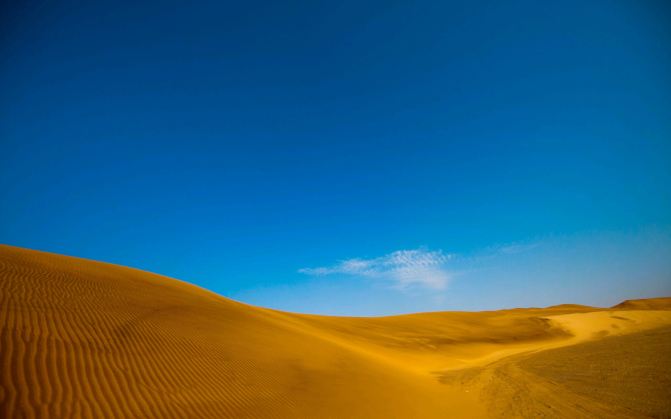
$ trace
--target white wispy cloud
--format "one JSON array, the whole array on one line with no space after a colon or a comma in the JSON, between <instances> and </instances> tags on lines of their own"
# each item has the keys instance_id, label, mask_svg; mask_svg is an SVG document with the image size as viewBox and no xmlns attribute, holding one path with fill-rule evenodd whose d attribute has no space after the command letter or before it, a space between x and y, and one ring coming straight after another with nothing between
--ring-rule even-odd
<instances>
[{"instance_id":1,"label":"white wispy cloud","mask_svg":"<svg viewBox=\"0 0 671 419\"><path fill-rule=\"evenodd\" d=\"M498 253L509 255L517 254L521 253L537 248L540 244L537 242L533 242L529 243L514 243L498 247Z\"/></svg>"},{"instance_id":2,"label":"white wispy cloud","mask_svg":"<svg viewBox=\"0 0 671 419\"><path fill-rule=\"evenodd\" d=\"M403 290L413 288L422 288L434 290L445 290L452 276L447 267L447 262L454 256L440 251L431 251L421 248L412 250L399 250L386 255L370 259L353 258L341 261L331 266L299 269L299 272L310 275L321 276L339 274L379 279L390 282L393 287Z\"/></svg>"}]
</instances>

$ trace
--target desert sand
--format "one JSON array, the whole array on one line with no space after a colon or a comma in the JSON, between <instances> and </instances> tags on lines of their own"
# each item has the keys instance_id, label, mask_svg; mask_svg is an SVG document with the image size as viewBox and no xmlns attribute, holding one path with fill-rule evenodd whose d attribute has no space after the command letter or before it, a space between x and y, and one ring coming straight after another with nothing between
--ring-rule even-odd
<instances>
[{"instance_id":1,"label":"desert sand","mask_svg":"<svg viewBox=\"0 0 671 419\"><path fill-rule=\"evenodd\" d=\"M7 246L0 246L0 417L250 418L334 418L627 417L671 417L671 298L627 301L608 309L574 305L481 312L438 312L374 318L335 317L287 313L239 303L181 281L121 266Z\"/></svg>"}]
</instances>

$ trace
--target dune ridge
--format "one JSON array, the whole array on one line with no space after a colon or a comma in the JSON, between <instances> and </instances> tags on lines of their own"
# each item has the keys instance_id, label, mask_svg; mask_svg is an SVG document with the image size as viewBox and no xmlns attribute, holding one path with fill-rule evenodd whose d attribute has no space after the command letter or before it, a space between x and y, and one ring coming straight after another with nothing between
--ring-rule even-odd
<instances>
[{"instance_id":1,"label":"dune ridge","mask_svg":"<svg viewBox=\"0 0 671 419\"><path fill-rule=\"evenodd\" d=\"M671 325L671 298L631 301L606 309L572 305L473 313L461 312L437 312L373 318L341 317L295 314L252 306L230 300L188 283L131 268L3 245L0 249L0 417L267 417L402 418L527 416L550 412L555 416L576 417L571 401L580 400L582 417L622 416L643 417L667 407L657 400L636 410L636 400L621 408L565 389L560 401L549 389L542 370L559 371L553 361L569 355L554 352L614 339L641 341L668 342L669 334L655 332ZM514 381L534 388L538 397L525 401ZM505 403L512 396L524 401L512 408ZM665 360L647 359L642 360L665 366ZM537 401L546 397L550 410Z\"/></svg>"}]
</instances>

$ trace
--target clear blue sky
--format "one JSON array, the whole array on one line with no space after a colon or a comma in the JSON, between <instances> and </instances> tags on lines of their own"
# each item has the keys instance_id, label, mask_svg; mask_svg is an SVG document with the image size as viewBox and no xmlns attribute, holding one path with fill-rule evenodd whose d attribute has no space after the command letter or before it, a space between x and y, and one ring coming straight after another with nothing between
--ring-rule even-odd
<instances>
[{"instance_id":1,"label":"clear blue sky","mask_svg":"<svg viewBox=\"0 0 671 419\"><path fill-rule=\"evenodd\" d=\"M612 304L623 298L671 294L671 6L665 1L546 1L281 2L117 2L19 1L3 6L0 36L0 242L127 265L183 279L239 300L289 310L345 314L378 314L441 309L475 309L561 303Z\"/></svg>"}]
</instances>

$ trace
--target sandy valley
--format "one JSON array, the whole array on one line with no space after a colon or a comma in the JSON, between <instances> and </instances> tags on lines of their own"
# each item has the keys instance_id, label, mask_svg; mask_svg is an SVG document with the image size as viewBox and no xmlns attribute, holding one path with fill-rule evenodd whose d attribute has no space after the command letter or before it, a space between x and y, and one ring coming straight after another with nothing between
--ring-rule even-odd
<instances>
[{"instance_id":1,"label":"sandy valley","mask_svg":"<svg viewBox=\"0 0 671 419\"><path fill-rule=\"evenodd\" d=\"M336 317L289 313L241 304L185 282L121 266L0 245L0 417L121 417L144 418L184 417L279 418L432 418L537 417L580 418L671 417L671 298L628 301L607 309L572 305L482 312L438 312L374 318Z\"/></svg>"}]
</instances>

